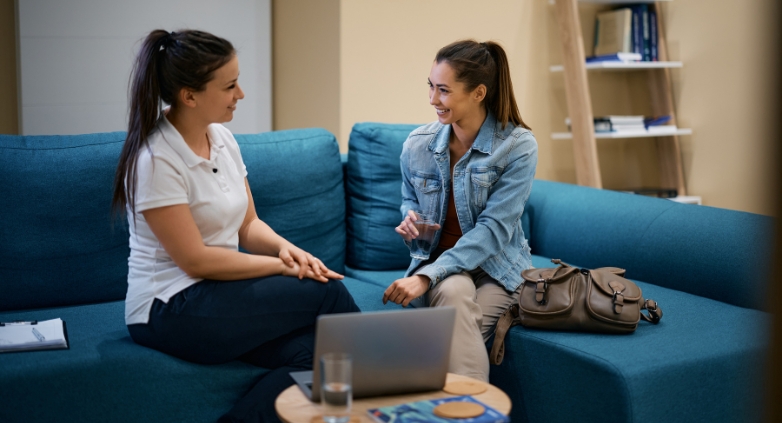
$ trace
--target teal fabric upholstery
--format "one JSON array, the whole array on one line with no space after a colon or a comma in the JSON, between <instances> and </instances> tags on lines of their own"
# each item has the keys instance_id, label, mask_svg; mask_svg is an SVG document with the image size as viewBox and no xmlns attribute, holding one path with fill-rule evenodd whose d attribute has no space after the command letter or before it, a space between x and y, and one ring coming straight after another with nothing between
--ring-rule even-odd
<instances>
[{"instance_id":1,"label":"teal fabric upholstery","mask_svg":"<svg viewBox=\"0 0 782 423\"><path fill-rule=\"evenodd\" d=\"M372 270L354 269L350 267L346 267L346 276L371 284L376 285L384 289L388 288L395 280L404 277L405 269L387 270Z\"/></svg>"},{"instance_id":2,"label":"teal fabric upholstery","mask_svg":"<svg viewBox=\"0 0 782 423\"><path fill-rule=\"evenodd\" d=\"M128 234L123 216L113 226L110 213L114 173L125 135L121 132L67 136L14 136L0 135L0 186L4 187L0 204L0 221L3 225L0 237L0 311L122 300L127 288Z\"/></svg>"},{"instance_id":3,"label":"teal fabric upholstery","mask_svg":"<svg viewBox=\"0 0 782 423\"><path fill-rule=\"evenodd\" d=\"M664 422L749 422L762 420L762 363L766 361L767 333L770 321L765 313L638 281L645 297L657 300L666 314L657 326L641 321L637 331L626 336L547 331L513 327L506 336L506 354L501 366L492 366L490 377L492 383L502 388L513 399L512 422L645 422L650 420Z\"/></svg>"},{"instance_id":4,"label":"teal fabric upholstery","mask_svg":"<svg viewBox=\"0 0 782 423\"><path fill-rule=\"evenodd\" d=\"M636 195L539 180L535 180L528 205L533 235L531 246L533 253L577 263L590 268L614 266L630 269L633 278L735 305L762 310L767 308L765 302L773 240L773 219L766 216L709 207L698 207Z\"/></svg>"},{"instance_id":5,"label":"teal fabric upholstery","mask_svg":"<svg viewBox=\"0 0 782 423\"><path fill-rule=\"evenodd\" d=\"M57 422L80 421L109 422L176 421L213 422L228 410L265 370L239 362L210 366L190 363L135 344L129 336L124 321L124 300L108 303L1 314L0 321L61 318L66 322L70 349L2 354L0 370L0 422Z\"/></svg>"},{"instance_id":6,"label":"teal fabric upholstery","mask_svg":"<svg viewBox=\"0 0 782 423\"><path fill-rule=\"evenodd\" d=\"M762 216L537 180L521 220L533 252L534 267L551 267L550 257L588 268L610 265L627 268L628 277L638 281L645 297L657 300L666 314L659 326L641 322L637 331L627 336L543 331L513 327L506 337L505 362L491 370L491 381L510 395L513 422L706 422L761 421L762 368L768 343L769 316L764 310L773 220ZM194 365L132 343L123 323L123 299L126 288L128 237L123 220L113 227L109 213L112 180L124 133L45 137L0 136L0 182L5 188L0 206L0 320L64 318L72 347L68 350L2 354L0 358L0 422L94 421L99 422L183 421L210 422L226 411L266 371L237 361L216 366ZM403 274L410 260L408 251L393 229L398 224L401 181L398 160L403 141L415 126L366 123L354 126L347 159L339 153L335 137L320 128L237 136L247 168L258 214L277 232L324 260L331 267L346 274L344 282L363 311L401 310L401 305L381 303L385 288Z\"/></svg>"},{"instance_id":7,"label":"teal fabric upholstery","mask_svg":"<svg viewBox=\"0 0 782 423\"><path fill-rule=\"evenodd\" d=\"M297 129L250 135L236 135L248 173L248 178L258 216L280 235L319 258L330 268L338 272L344 271L345 255L345 206L342 168L338 144L334 136L324 129Z\"/></svg>"},{"instance_id":8,"label":"teal fabric upholstery","mask_svg":"<svg viewBox=\"0 0 782 423\"><path fill-rule=\"evenodd\" d=\"M0 354L0 392L0 422L48 422L87 421L120 423L133 422L213 422L228 410L267 370L236 361L218 365L202 365L187 362L136 344L130 338L124 322L124 301L0 314L0 321L62 318L66 323L70 348L63 350ZM396 304L382 305L382 288L348 278L343 281L363 311L400 309Z\"/></svg>"},{"instance_id":9,"label":"teal fabric upholstery","mask_svg":"<svg viewBox=\"0 0 782 423\"><path fill-rule=\"evenodd\" d=\"M400 237L392 230L401 220L401 174L399 162L403 144L409 133L419 125L399 125L372 123L359 123L354 126L350 135L347 168L347 254L346 263L353 268L378 270L404 268L410 263L409 251Z\"/></svg>"}]
</instances>

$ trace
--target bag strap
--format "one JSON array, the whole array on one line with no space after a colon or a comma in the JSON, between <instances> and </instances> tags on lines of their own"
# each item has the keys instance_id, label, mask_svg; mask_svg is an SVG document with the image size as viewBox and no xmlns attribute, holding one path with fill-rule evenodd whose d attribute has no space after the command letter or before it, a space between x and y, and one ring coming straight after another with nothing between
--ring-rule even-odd
<instances>
[{"instance_id":1,"label":"bag strap","mask_svg":"<svg viewBox=\"0 0 782 423\"><path fill-rule=\"evenodd\" d=\"M655 301L647 298L644 302L640 310L647 310L648 316L641 311L641 318L646 321L656 324L660 321L663 315L663 312Z\"/></svg>"},{"instance_id":2,"label":"bag strap","mask_svg":"<svg viewBox=\"0 0 782 423\"><path fill-rule=\"evenodd\" d=\"M492 364L499 365L503 361L505 349L504 341L505 341L506 334L511 327L518 323L519 312L519 308L518 304L512 304L500 317L496 325L495 335L489 357Z\"/></svg>"}]
</instances>

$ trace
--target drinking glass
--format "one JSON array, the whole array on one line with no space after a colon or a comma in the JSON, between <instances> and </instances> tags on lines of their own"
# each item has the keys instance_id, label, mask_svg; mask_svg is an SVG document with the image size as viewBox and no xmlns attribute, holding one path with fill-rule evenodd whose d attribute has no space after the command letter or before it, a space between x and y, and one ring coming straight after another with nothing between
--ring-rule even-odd
<instances>
[{"instance_id":1,"label":"drinking glass","mask_svg":"<svg viewBox=\"0 0 782 423\"><path fill-rule=\"evenodd\" d=\"M345 353L328 353L322 355L320 359L321 383L321 400L323 411L323 420L327 423L347 423L350 419L350 413L352 401L352 359L350 355Z\"/></svg>"}]
</instances>

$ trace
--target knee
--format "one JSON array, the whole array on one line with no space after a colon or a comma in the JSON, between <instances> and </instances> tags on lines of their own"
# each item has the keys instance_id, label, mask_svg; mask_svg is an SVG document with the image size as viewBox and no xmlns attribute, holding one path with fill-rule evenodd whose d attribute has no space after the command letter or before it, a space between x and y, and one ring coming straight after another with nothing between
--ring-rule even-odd
<instances>
[{"instance_id":1,"label":"knee","mask_svg":"<svg viewBox=\"0 0 782 423\"><path fill-rule=\"evenodd\" d=\"M339 280L330 280L325 284L327 291L326 300L329 304L331 309L329 313L361 312L359 308L356 304L352 296L344 284Z\"/></svg>"},{"instance_id":2,"label":"knee","mask_svg":"<svg viewBox=\"0 0 782 423\"><path fill-rule=\"evenodd\" d=\"M465 302L474 302L476 291L475 286L471 278L463 274L459 274L448 277L436 285L432 292L431 305L453 305Z\"/></svg>"}]
</instances>

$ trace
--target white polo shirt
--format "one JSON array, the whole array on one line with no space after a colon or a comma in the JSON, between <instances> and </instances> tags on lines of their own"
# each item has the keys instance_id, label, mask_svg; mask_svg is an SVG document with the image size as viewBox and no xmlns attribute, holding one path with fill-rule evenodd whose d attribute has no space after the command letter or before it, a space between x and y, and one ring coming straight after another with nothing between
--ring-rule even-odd
<instances>
[{"instance_id":1,"label":"white polo shirt","mask_svg":"<svg viewBox=\"0 0 782 423\"><path fill-rule=\"evenodd\" d=\"M130 249L128 283L125 312L125 324L147 323L152 304L156 298L166 302L175 294L202 280L190 277L176 265L150 229L141 211L178 204L188 204L196 224L206 245L238 250L238 232L246 213L248 202L244 181L247 174L237 142L229 130L220 124L209 125L207 134L210 142L210 161L200 157L193 152L173 125L163 116L148 139L149 149L143 148L139 153L137 168L137 183L135 197L135 221L128 207L128 216L130 232Z\"/></svg>"}]
</instances>

